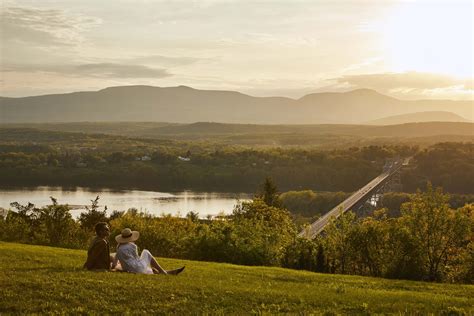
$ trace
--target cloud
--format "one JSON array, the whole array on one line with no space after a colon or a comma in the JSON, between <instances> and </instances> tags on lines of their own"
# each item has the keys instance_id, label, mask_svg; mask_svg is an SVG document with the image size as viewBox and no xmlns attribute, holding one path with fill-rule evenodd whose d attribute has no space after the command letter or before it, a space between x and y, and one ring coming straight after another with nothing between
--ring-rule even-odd
<instances>
[{"instance_id":1,"label":"cloud","mask_svg":"<svg viewBox=\"0 0 474 316\"><path fill-rule=\"evenodd\" d=\"M8 65L4 66L4 71L9 72L41 72L61 74L71 76L105 78L160 78L172 76L166 69L152 68L147 66L130 64L106 63L87 63L89 64L69 65Z\"/></svg>"},{"instance_id":2,"label":"cloud","mask_svg":"<svg viewBox=\"0 0 474 316\"><path fill-rule=\"evenodd\" d=\"M428 73L409 72L403 73L390 73L368 74L342 76L331 80L335 82L335 86L344 86L352 89L359 88L367 88L374 89L382 93L405 97L417 97L454 94L455 93L461 96L472 95L473 91L473 79L459 79L444 75Z\"/></svg>"},{"instance_id":3,"label":"cloud","mask_svg":"<svg viewBox=\"0 0 474 316\"><path fill-rule=\"evenodd\" d=\"M426 73L412 72L407 72L403 73L389 73L373 74L351 75L333 79L338 83L342 83L349 84L353 86L376 89L376 90L387 91L394 89L436 89L462 85L466 89L472 89L472 80L462 80L443 75Z\"/></svg>"},{"instance_id":4,"label":"cloud","mask_svg":"<svg viewBox=\"0 0 474 316\"><path fill-rule=\"evenodd\" d=\"M142 64L158 64L169 67L182 66L193 64L203 59L204 58L186 57L174 57L158 55L150 55L144 56L134 57L130 59L130 62Z\"/></svg>"},{"instance_id":5,"label":"cloud","mask_svg":"<svg viewBox=\"0 0 474 316\"><path fill-rule=\"evenodd\" d=\"M28 43L43 46L54 46L75 45L83 41L84 39L81 33L101 23L101 19L77 14L73 15L69 14L62 10L28 8L24 7L6 7L0 13L0 17L2 21L2 30L1 37L3 42L13 42Z\"/></svg>"},{"instance_id":6,"label":"cloud","mask_svg":"<svg viewBox=\"0 0 474 316\"><path fill-rule=\"evenodd\" d=\"M98 63L94 64L84 64L76 66L75 69L78 73L97 77L116 78L159 78L171 76L165 69L161 69L153 68L141 65L128 65L124 64L104 63Z\"/></svg>"}]
</instances>

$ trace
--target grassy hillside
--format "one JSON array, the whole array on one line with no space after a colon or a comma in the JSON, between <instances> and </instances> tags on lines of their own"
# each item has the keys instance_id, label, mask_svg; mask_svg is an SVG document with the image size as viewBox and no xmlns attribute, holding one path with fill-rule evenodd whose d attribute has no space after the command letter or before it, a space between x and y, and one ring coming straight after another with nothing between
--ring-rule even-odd
<instances>
[{"instance_id":1,"label":"grassy hillside","mask_svg":"<svg viewBox=\"0 0 474 316\"><path fill-rule=\"evenodd\" d=\"M267 267L248 267L224 264L167 259L158 260L167 268L176 267L185 263L186 269L180 276L138 275L123 273L89 272L80 268L86 257L85 251L5 243L0 242L0 313L72 313L76 312L113 313L129 312L134 313L218 314L283 313L339 313L344 314L377 313L433 313L472 314L474 310L474 286L427 283L379 279L353 276L329 275Z\"/></svg>"}]
</instances>

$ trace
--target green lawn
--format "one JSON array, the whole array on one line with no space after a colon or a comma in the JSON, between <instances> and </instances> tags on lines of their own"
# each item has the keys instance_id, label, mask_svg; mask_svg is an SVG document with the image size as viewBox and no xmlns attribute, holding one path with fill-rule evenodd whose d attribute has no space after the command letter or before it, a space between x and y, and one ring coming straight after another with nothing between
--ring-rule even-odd
<instances>
[{"instance_id":1,"label":"green lawn","mask_svg":"<svg viewBox=\"0 0 474 316\"><path fill-rule=\"evenodd\" d=\"M97 272L84 271L81 267L86 255L86 251L6 243L0 242L0 314L17 313L105 313L206 314L300 313L306 314L317 313L353 314L368 313L474 314L474 285L439 284L381 279L364 277L320 274L269 267L250 267L225 264L169 259L158 259L165 268L173 268L186 264L186 269L180 276L146 275L137 275L125 273Z\"/></svg>"}]
</instances>

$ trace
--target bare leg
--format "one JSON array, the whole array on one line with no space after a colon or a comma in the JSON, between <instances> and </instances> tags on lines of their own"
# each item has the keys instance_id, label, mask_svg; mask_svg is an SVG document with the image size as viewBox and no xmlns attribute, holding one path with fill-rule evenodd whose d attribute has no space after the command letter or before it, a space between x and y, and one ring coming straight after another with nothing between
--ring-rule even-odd
<instances>
[{"instance_id":1,"label":"bare leg","mask_svg":"<svg viewBox=\"0 0 474 316\"><path fill-rule=\"evenodd\" d=\"M144 249L141 254L141 257L146 257L149 262L149 263L152 268L154 274L167 274L176 275L183 271L184 267L178 269L170 270L166 270L160 266L160 265L153 256L148 250Z\"/></svg>"},{"instance_id":2,"label":"bare leg","mask_svg":"<svg viewBox=\"0 0 474 316\"><path fill-rule=\"evenodd\" d=\"M151 261L151 265L153 270L155 274L165 274L176 275L180 273L184 270L184 267L176 269L170 270L164 270L154 258Z\"/></svg>"},{"instance_id":3,"label":"bare leg","mask_svg":"<svg viewBox=\"0 0 474 316\"><path fill-rule=\"evenodd\" d=\"M164 270L159 264L154 257L151 257L150 264L155 272L156 271L161 274L168 274L168 271Z\"/></svg>"}]
</instances>

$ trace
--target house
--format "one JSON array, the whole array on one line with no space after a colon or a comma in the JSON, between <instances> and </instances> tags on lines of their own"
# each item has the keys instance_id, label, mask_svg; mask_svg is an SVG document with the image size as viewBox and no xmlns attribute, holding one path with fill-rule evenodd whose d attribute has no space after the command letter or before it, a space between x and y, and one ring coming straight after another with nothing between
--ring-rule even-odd
<instances>
[{"instance_id":1,"label":"house","mask_svg":"<svg viewBox=\"0 0 474 316\"><path fill-rule=\"evenodd\" d=\"M191 158L187 157L178 156L178 158L180 161L184 161L188 162L192 159Z\"/></svg>"}]
</instances>

